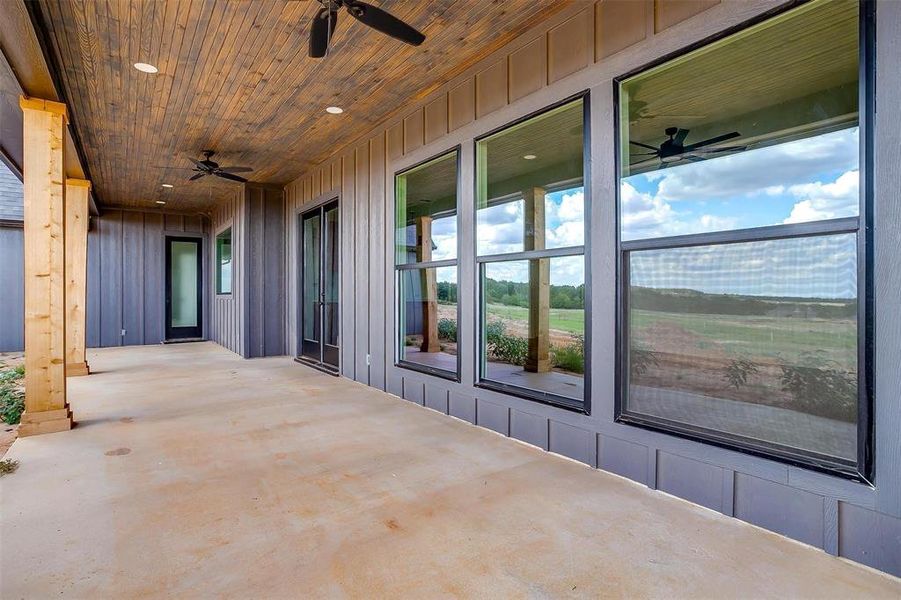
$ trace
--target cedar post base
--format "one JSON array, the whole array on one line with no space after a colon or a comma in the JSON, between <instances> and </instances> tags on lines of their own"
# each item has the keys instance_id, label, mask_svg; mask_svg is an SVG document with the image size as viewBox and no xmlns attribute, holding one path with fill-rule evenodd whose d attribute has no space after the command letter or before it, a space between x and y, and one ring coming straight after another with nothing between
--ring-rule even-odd
<instances>
[{"instance_id":1,"label":"cedar post base","mask_svg":"<svg viewBox=\"0 0 901 600\"><path fill-rule=\"evenodd\" d=\"M18 431L18 436L20 437L65 431L70 430L73 425L72 414L70 409L68 407L61 409L32 413L27 412L23 414Z\"/></svg>"},{"instance_id":2,"label":"cedar post base","mask_svg":"<svg viewBox=\"0 0 901 600\"><path fill-rule=\"evenodd\" d=\"M85 362L78 363L70 363L66 365L66 377L73 377L90 375L90 370L89 365Z\"/></svg>"}]
</instances>

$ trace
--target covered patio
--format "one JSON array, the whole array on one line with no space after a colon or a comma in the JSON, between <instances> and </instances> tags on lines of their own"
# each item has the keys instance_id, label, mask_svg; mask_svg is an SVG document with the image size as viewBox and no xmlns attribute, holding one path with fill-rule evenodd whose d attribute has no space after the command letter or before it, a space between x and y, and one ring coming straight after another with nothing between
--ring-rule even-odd
<instances>
[{"instance_id":1,"label":"covered patio","mask_svg":"<svg viewBox=\"0 0 901 600\"><path fill-rule=\"evenodd\" d=\"M17 365L0 360L0 417L15 442L0 461L0 597L827 597L901 597L901 268L901 128L901 3L890 0L504 0L256 0L0 0L0 353L17 352Z\"/></svg>"},{"instance_id":2,"label":"covered patio","mask_svg":"<svg viewBox=\"0 0 901 600\"><path fill-rule=\"evenodd\" d=\"M748 597L897 597L900 590L896 579L606 473L503 437L365 386L323 374L280 357L246 361L211 342L89 351L94 376L71 381L70 400L79 422L69 434L20 438L8 455L21 463L18 474L2 481L2 597L97 597L114 588L120 596L332 597L461 596L530 597L598 596L656 597L678 590L683 597L714 597L727 593Z\"/></svg>"}]
</instances>

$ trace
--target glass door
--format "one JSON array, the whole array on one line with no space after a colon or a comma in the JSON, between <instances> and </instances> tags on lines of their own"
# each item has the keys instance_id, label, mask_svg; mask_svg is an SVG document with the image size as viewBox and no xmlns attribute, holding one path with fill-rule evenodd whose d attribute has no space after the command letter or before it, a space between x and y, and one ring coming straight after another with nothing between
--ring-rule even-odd
<instances>
[{"instance_id":1,"label":"glass door","mask_svg":"<svg viewBox=\"0 0 901 600\"><path fill-rule=\"evenodd\" d=\"M300 215L301 240L300 283L300 358L304 361L337 373L339 357L339 225L337 200Z\"/></svg>"},{"instance_id":2,"label":"glass door","mask_svg":"<svg viewBox=\"0 0 901 600\"><path fill-rule=\"evenodd\" d=\"M200 238L176 237L166 237L166 340L202 339L202 261L201 242Z\"/></svg>"}]
</instances>

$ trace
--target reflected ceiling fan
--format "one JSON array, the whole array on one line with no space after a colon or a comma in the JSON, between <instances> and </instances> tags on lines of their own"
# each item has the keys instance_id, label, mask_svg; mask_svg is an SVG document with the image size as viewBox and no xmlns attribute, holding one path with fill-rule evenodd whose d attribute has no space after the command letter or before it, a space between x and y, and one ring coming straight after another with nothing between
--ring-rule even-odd
<instances>
[{"instance_id":1,"label":"reflected ceiling fan","mask_svg":"<svg viewBox=\"0 0 901 600\"><path fill-rule=\"evenodd\" d=\"M686 145L684 142L691 130L674 127L665 128L665 134L669 137L658 147L641 142L629 141L634 145L651 150L653 152L630 154L635 156L659 157L663 167L686 160L696 162L708 158L712 155L729 152L735 152L745 150L747 146L736 146L709 148L708 147L740 136L740 132L732 132L713 137L702 141Z\"/></svg>"},{"instance_id":2,"label":"reflected ceiling fan","mask_svg":"<svg viewBox=\"0 0 901 600\"><path fill-rule=\"evenodd\" d=\"M309 57L314 58L321 58L326 55L331 37L335 29L339 8L345 8L350 15L365 25L394 38L411 45L418 46L425 40L425 36L416 29L385 11L379 8L358 0L318 0L321 6L311 22L309 44Z\"/></svg>"},{"instance_id":3,"label":"reflected ceiling fan","mask_svg":"<svg viewBox=\"0 0 901 600\"><path fill-rule=\"evenodd\" d=\"M229 180L244 183L248 181L244 178L234 173L244 173L254 171L251 167L234 166L230 167L220 167L219 164L210 159L216 153L211 150L205 150L201 153L205 156L203 160L188 159L195 165L192 171L196 172L188 179L192 181L207 176L215 176Z\"/></svg>"}]
</instances>

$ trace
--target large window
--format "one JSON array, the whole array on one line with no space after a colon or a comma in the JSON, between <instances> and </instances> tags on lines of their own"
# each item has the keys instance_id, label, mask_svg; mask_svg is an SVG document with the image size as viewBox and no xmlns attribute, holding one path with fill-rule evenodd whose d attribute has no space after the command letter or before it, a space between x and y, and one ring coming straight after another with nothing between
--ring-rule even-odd
<instances>
[{"instance_id":1,"label":"large window","mask_svg":"<svg viewBox=\"0 0 901 600\"><path fill-rule=\"evenodd\" d=\"M477 162L476 231L480 297L479 384L570 408L585 410L586 321L585 316L586 274L584 252L586 220L584 131L586 98L580 98L477 140Z\"/></svg>"},{"instance_id":2,"label":"large window","mask_svg":"<svg viewBox=\"0 0 901 600\"><path fill-rule=\"evenodd\" d=\"M398 303L398 365L456 378L459 370L457 325L458 321L457 268L457 194L458 154L456 150L396 175L395 257Z\"/></svg>"},{"instance_id":3,"label":"large window","mask_svg":"<svg viewBox=\"0 0 901 600\"><path fill-rule=\"evenodd\" d=\"M216 294L231 294L232 290L232 229L229 227L217 235L216 240Z\"/></svg>"},{"instance_id":4,"label":"large window","mask_svg":"<svg viewBox=\"0 0 901 600\"><path fill-rule=\"evenodd\" d=\"M815 0L689 53L617 82L620 147L619 216L622 345L620 419L856 476L865 475L868 410L865 380L866 250L861 178L865 119L861 119L859 8L856 3Z\"/></svg>"}]
</instances>

